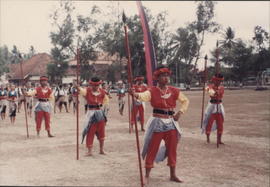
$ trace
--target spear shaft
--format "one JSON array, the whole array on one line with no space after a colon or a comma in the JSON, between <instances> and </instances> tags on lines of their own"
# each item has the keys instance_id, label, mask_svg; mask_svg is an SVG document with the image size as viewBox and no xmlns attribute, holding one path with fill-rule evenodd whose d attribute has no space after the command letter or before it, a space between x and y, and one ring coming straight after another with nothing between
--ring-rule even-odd
<instances>
[{"instance_id":1,"label":"spear shaft","mask_svg":"<svg viewBox=\"0 0 270 187\"><path fill-rule=\"evenodd\" d=\"M129 41L127 31L127 27L125 23L126 18L123 12L124 32L125 30L125 45L126 51L128 58L128 76L129 88L132 88L133 86L132 80L133 80L132 72L131 59L129 44ZM136 119L134 119L135 127L136 141L138 157L139 165L140 177L141 187L143 187L144 186L143 181L142 167L141 163L140 148L138 132L137 123ZM135 102L134 95L132 95L132 106L136 106L134 104Z\"/></svg>"},{"instance_id":2,"label":"spear shaft","mask_svg":"<svg viewBox=\"0 0 270 187\"><path fill-rule=\"evenodd\" d=\"M201 121L201 129L202 127L204 114L204 110L205 96L205 87L207 79L207 55L205 56L204 69L204 74L203 89L203 93L202 102L202 106Z\"/></svg>"},{"instance_id":3,"label":"spear shaft","mask_svg":"<svg viewBox=\"0 0 270 187\"><path fill-rule=\"evenodd\" d=\"M29 138L28 122L27 110L26 105L26 99L24 93L22 94L23 98L24 108L25 114L25 118L26 122L25 125L26 123L27 138ZM25 85L25 84L23 76L23 71L22 67L23 67L22 63L22 59L20 59L20 66L21 76L21 80L22 82L21 83L23 88Z\"/></svg>"},{"instance_id":4,"label":"spear shaft","mask_svg":"<svg viewBox=\"0 0 270 187\"><path fill-rule=\"evenodd\" d=\"M79 93L77 89L76 100L76 152L77 160L79 160ZM77 62L76 71L76 75L77 87L79 84L79 73L80 57L80 52L78 48L77 49L77 54L76 58Z\"/></svg>"}]
</instances>

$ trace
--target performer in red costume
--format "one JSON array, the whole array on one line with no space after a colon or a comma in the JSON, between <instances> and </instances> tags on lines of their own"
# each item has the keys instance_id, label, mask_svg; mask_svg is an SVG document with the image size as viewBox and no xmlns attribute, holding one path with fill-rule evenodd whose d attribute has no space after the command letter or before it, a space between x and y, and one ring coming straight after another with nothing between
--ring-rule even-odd
<instances>
[{"instance_id":1,"label":"performer in red costume","mask_svg":"<svg viewBox=\"0 0 270 187\"><path fill-rule=\"evenodd\" d=\"M207 138L207 142L210 143L210 132L217 129L217 144L224 144L221 140L222 135L223 131L223 124L225 115L225 111L222 103L222 99L224 94L224 86L220 85L224 78L221 74L216 74L212 77L212 82L214 83L207 86L209 87L206 87L206 91L208 92L210 96L210 100L207 107L205 111L203 123L202 128L202 133L206 133Z\"/></svg>"},{"instance_id":2,"label":"performer in red costume","mask_svg":"<svg viewBox=\"0 0 270 187\"><path fill-rule=\"evenodd\" d=\"M132 92L136 98L142 101L150 101L151 105L153 108L153 115L148 121L146 127L146 131L144 139L144 143L142 152L142 156L145 161L146 174L145 175L145 183L148 183L151 169L154 165L153 164L154 160L157 162L162 161L168 156L168 160L167 164L170 168L170 180L176 182L182 182L176 175L176 168L177 146L178 142L180 138L181 132L178 122L177 122L181 114L182 114L188 109L189 101L183 93L177 88L168 85L171 72L166 66L161 66L155 70L154 75L154 79L158 81L157 86L153 86L146 91L141 93L136 93ZM176 107L177 100L180 104L180 109L176 113L173 111ZM164 140L166 146L160 146L161 140Z\"/></svg>"},{"instance_id":3,"label":"performer in red costume","mask_svg":"<svg viewBox=\"0 0 270 187\"><path fill-rule=\"evenodd\" d=\"M39 136L41 128L42 119L44 118L45 120L45 128L48 134L48 137L54 137L50 132L50 114L52 110L52 106L50 102L48 101L54 98L52 92L52 91L48 86L48 78L45 76L41 76L40 79L40 85L42 86L36 87L33 91L29 91L24 94L27 96L35 96L38 100L38 102L36 103L34 111L35 111L36 115L36 125L37 135Z\"/></svg>"},{"instance_id":4,"label":"performer in red costume","mask_svg":"<svg viewBox=\"0 0 270 187\"><path fill-rule=\"evenodd\" d=\"M86 98L87 102L87 106L88 110L86 115L86 119L84 123L84 127L85 127L82 134L82 144L85 137L86 135L86 146L88 150L86 156L92 156L92 150L94 138L95 134L96 134L100 144L100 154L105 154L104 150L105 130L106 121L107 121L106 117L102 108L103 105L108 103L109 99L105 92L100 86L102 82L99 78L95 77L94 77L89 81L90 86L85 89L80 87L78 87L78 89L81 95L82 95Z\"/></svg>"},{"instance_id":5,"label":"performer in red costume","mask_svg":"<svg viewBox=\"0 0 270 187\"><path fill-rule=\"evenodd\" d=\"M135 120L139 112L139 117L141 125L141 130L144 131L145 131L144 126L144 103L141 101L136 99L134 104L136 105L132 106L132 112L131 119L132 131L134 126ZM147 90L147 86L143 83L144 79L144 77L142 76L138 76L134 78L135 83L133 87L133 91L134 89L135 93L141 93L146 91Z\"/></svg>"}]
</instances>

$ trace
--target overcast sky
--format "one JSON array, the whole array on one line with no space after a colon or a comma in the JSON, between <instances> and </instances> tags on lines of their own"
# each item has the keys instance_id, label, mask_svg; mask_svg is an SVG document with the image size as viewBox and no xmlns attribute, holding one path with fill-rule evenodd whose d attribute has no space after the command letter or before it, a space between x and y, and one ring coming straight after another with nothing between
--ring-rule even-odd
<instances>
[{"instance_id":1,"label":"overcast sky","mask_svg":"<svg viewBox=\"0 0 270 187\"><path fill-rule=\"evenodd\" d=\"M50 42L49 34L52 29L51 23L49 16L55 9L59 5L59 1L51 1L41 0L37 1L31 0L0 0L1 4L0 17L0 45L7 45L11 49L14 44L16 45L21 52L27 52L30 46L33 45L37 52L45 52L49 53L52 46ZM253 35L253 30L256 25L260 25L269 33L270 11L270 1L218 1L215 7L215 21L222 25L225 30L230 25L236 32L236 38L241 38L247 41L251 39ZM170 30L175 31L176 28L180 27L184 27L186 23L195 21L196 5L194 1L143 1L143 5L150 9L153 14L156 14L161 11L166 10L168 11L168 21L170 24ZM119 5L120 12L125 11L127 15L131 15L138 14L137 6L135 1L122 1L118 2L106 1L75 1L76 13L85 14L89 11L93 4L104 7L109 4ZM216 35L207 35L203 52L209 54L209 50L214 47L217 39L221 39L221 35L214 34Z\"/></svg>"}]
</instances>

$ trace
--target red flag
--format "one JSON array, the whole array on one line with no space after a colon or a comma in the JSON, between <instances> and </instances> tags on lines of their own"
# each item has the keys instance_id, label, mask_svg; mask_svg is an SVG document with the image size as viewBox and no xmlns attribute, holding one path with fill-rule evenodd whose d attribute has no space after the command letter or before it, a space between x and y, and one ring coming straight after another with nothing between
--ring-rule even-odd
<instances>
[{"instance_id":1,"label":"red flag","mask_svg":"<svg viewBox=\"0 0 270 187\"><path fill-rule=\"evenodd\" d=\"M152 74L155 69L157 65L156 57L154 49L153 42L151 34L147 20L144 9L143 9L141 1L136 1L139 12L140 17L141 19L141 23L144 35L145 56L146 62L146 69L148 86L152 86L153 84Z\"/></svg>"}]
</instances>

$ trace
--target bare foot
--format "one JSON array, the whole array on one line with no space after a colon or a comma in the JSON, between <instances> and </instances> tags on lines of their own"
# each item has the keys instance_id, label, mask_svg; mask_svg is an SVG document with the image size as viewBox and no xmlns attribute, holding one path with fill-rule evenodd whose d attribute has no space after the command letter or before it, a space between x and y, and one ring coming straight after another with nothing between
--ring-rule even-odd
<instances>
[{"instance_id":1,"label":"bare foot","mask_svg":"<svg viewBox=\"0 0 270 187\"><path fill-rule=\"evenodd\" d=\"M92 153L90 152L88 152L84 155L88 157L92 156Z\"/></svg>"},{"instance_id":2,"label":"bare foot","mask_svg":"<svg viewBox=\"0 0 270 187\"><path fill-rule=\"evenodd\" d=\"M107 155L106 154L103 150L99 152L101 153L99 154L103 155Z\"/></svg>"},{"instance_id":3,"label":"bare foot","mask_svg":"<svg viewBox=\"0 0 270 187\"><path fill-rule=\"evenodd\" d=\"M183 181L178 178L179 177L174 176L170 178L170 181L173 181L178 183L182 183Z\"/></svg>"},{"instance_id":4,"label":"bare foot","mask_svg":"<svg viewBox=\"0 0 270 187\"><path fill-rule=\"evenodd\" d=\"M149 177L144 177L143 182L144 187L145 186L149 184Z\"/></svg>"}]
</instances>

